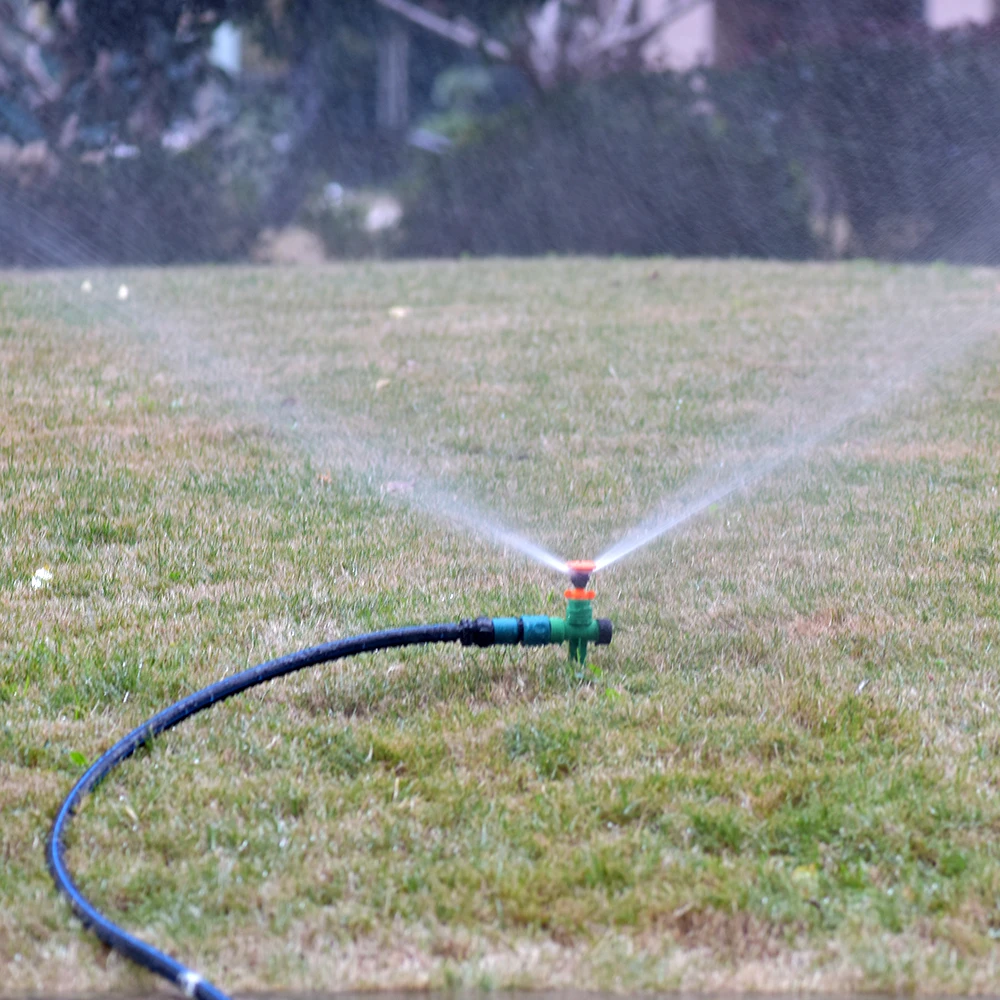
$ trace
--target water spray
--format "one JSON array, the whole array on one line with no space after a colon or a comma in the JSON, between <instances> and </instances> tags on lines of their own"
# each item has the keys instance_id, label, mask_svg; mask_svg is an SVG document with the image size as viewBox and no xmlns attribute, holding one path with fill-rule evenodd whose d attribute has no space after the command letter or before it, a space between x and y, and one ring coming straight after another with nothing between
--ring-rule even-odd
<instances>
[{"instance_id":1,"label":"water spray","mask_svg":"<svg viewBox=\"0 0 1000 1000\"><path fill-rule=\"evenodd\" d=\"M112 746L78 780L58 810L47 843L47 862L56 886L67 896L75 915L109 947L180 988L185 995L200 1000L229 1000L227 994L181 963L125 931L102 914L77 887L67 867L65 857L65 833L84 800L118 765L163 733L203 710L266 681L317 665L368 652L422 644L456 642L466 647L488 647L494 645L542 646L568 644L569 661L581 666L586 660L588 644L609 645L614 631L610 620L593 618L594 592L585 588L597 567L594 562L578 561L558 564L569 575L571 586L565 593L567 604L565 617L534 615L468 619L453 623L410 627L366 634L334 641L277 658L216 682L162 710Z\"/></svg>"}]
</instances>

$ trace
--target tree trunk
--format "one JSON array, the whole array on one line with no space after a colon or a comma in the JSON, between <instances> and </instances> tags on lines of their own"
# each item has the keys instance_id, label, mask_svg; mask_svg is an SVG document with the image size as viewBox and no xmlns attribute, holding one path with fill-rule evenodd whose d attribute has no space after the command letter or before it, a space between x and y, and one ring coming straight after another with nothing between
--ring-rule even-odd
<instances>
[{"instance_id":1,"label":"tree trunk","mask_svg":"<svg viewBox=\"0 0 1000 1000\"><path fill-rule=\"evenodd\" d=\"M409 31L399 17L386 17L386 24L378 39L377 96L376 118L379 128L387 132L401 132L409 123Z\"/></svg>"}]
</instances>

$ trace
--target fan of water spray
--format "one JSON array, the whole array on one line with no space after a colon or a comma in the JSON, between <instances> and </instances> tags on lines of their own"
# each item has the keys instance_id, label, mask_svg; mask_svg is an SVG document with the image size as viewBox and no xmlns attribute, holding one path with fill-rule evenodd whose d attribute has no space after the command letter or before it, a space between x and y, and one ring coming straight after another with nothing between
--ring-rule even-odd
<instances>
[{"instance_id":1,"label":"fan of water spray","mask_svg":"<svg viewBox=\"0 0 1000 1000\"><path fill-rule=\"evenodd\" d=\"M477 536L490 541L504 548L513 549L539 565L544 566L564 575L570 573L567 562L524 535L506 526L497 519L478 510L441 490L428 487L414 488L410 496L414 505L426 512L465 528Z\"/></svg>"},{"instance_id":2,"label":"fan of water spray","mask_svg":"<svg viewBox=\"0 0 1000 1000\"><path fill-rule=\"evenodd\" d=\"M148 345L188 379L209 388L213 394L229 398L293 439L315 461L326 462L358 475L365 483L386 482L401 483L403 487L381 492L389 502L405 505L526 558L563 576L569 573L566 561L456 491L430 481L420 464L392 453L387 446L374 444L379 435L374 429L359 430L355 423L348 426L342 416L315 406L298 414L291 427L282 396L266 385L263 378L232 358L221 355L204 340L192 336L186 324L171 316L169 312L137 303L128 283L117 279L104 282L103 297L90 279L74 285L52 274L46 283L53 295L47 305L57 302L64 318L90 325L98 318L106 330L115 328L131 342Z\"/></svg>"},{"instance_id":3,"label":"fan of water spray","mask_svg":"<svg viewBox=\"0 0 1000 1000\"><path fill-rule=\"evenodd\" d=\"M779 436L759 459L738 464L721 482L717 475L696 477L685 489L658 506L652 514L594 559L594 570L605 569L714 507L740 494L787 465L804 458L849 425L887 403L905 387L946 359L955 359L992 329L992 312L972 329L958 324L948 336L937 335L931 348L917 335L904 342L881 374L860 390L841 395L839 404L831 407L828 399L814 399L814 408L826 415L803 431ZM340 416L314 407L310 413L299 413L292 436L314 457L360 473L371 483L374 469L394 469L396 478L406 479L407 488L393 493L389 499L412 507L457 526L564 576L573 572L563 558L450 489L434 485L411 459L402 460L370 442L378 439L378 432L360 433L354 425L348 432ZM66 294L65 284L54 282L67 306L91 322L96 316L126 332L130 339L148 343L164 351L167 344L172 358L216 390L225 389L231 397L252 401L252 411L277 427L287 430L289 422L280 397L259 377L231 358L220 355L166 314L139 310L138 303L99 306L95 296L87 294L86 308ZM946 324L947 314L943 310L923 325L935 329Z\"/></svg>"},{"instance_id":4,"label":"fan of water spray","mask_svg":"<svg viewBox=\"0 0 1000 1000\"><path fill-rule=\"evenodd\" d=\"M770 454L755 461L743 463L720 484L695 479L680 495L670 498L639 525L625 533L620 540L602 552L595 561L595 570L605 569L718 505L744 492L792 463L803 460L846 428L887 405L904 391L945 363L955 363L996 330L997 317L991 312L970 326L959 326L952 334L938 337L930 348L913 337L904 347L904 358L869 384L827 409L825 417L803 430L780 439L770 450Z\"/></svg>"}]
</instances>

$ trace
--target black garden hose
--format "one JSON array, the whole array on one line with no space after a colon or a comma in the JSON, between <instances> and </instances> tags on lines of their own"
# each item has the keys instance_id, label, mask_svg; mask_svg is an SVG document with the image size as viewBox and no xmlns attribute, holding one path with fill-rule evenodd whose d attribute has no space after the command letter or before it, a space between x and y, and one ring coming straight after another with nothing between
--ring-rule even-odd
<instances>
[{"instance_id":1,"label":"black garden hose","mask_svg":"<svg viewBox=\"0 0 1000 1000\"><path fill-rule=\"evenodd\" d=\"M162 710L115 744L92 765L76 783L58 811L47 842L47 862L57 888L66 894L75 913L103 942L128 958L175 984L188 996L204 1000L228 1000L228 996L192 970L128 933L101 914L76 886L66 866L64 836L69 823L85 797L117 766L158 735L172 728L191 716L243 691L270 680L302 669L366 652L429 643L460 642L464 645L489 646L495 642L493 618L480 618L453 623L411 627L359 635L316 646L263 663L210 685Z\"/></svg>"}]
</instances>

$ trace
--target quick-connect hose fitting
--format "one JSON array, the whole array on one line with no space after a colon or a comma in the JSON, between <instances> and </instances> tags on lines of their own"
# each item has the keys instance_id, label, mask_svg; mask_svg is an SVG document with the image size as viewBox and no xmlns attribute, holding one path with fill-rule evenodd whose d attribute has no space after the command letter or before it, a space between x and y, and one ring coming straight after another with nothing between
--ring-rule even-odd
<instances>
[{"instance_id":1,"label":"quick-connect hose fitting","mask_svg":"<svg viewBox=\"0 0 1000 1000\"><path fill-rule=\"evenodd\" d=\"M496 642L495 634L494 619L487 617L480 617L476 619L465 619L459 622L460 636L459 640L462 646L475 646L483 648L491 646Z\"/></svg>"},{"instance_id":2,"label":"quick-connect hose fitting","mask_svg":"<svg viewBox=\"0 0 1000 1000\"><path fill-rule=\"evenodd\" d=\"M460 641L462 645L485 647L493 645L514 645L537 646L564 641L553 637L552 621L562 622L562 619L552 619L547 616L535 616L527 615L518 617L480 618L473 620L465 620L460 623L461 633Z\"/></svg>"}]
</instances>

